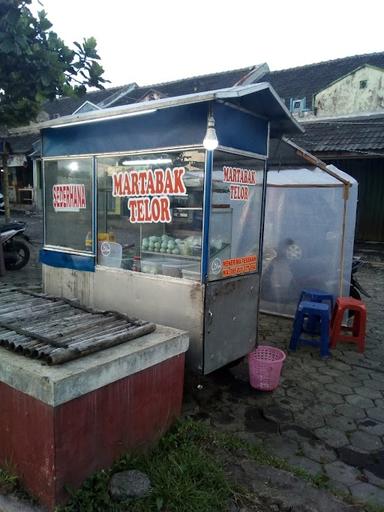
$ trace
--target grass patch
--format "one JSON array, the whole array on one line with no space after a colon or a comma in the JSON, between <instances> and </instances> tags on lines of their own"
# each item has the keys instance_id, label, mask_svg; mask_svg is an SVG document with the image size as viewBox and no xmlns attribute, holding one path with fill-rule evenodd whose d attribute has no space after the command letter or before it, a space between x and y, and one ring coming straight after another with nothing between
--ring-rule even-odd
<instances>
[{"instance_id":1,"label":"grass patch","mask_svg":"<svg viewBox=\"0 0 384 512\"><path fill-rule=\"evenodd\" d=\"M376 505L368 503L366 506L366 512L384 512L384 506Z\"/></svg>"},{"instance_id":2,"label":"grass patch","mask_svg":"<svg viewBox=\"0 0 384 512\"><path fill-rule=\"evenodd\" d=\"M15 474L14 468L10 464L6 464L0 468L0 494L9 494L14 492L18 489L19 485L18 477Z\"/></svg>"},{"instance_id":3,"label":"grass patch","mask_svg":"<svg viewBox=\"0 0 384 512\"><path fill-rule=\"evenodd\" d=\"M328 479L324 474L312 475L303 469L289 464L286 460L272 455L260 444L249 443L230 433L219 432L200 422L189 419L178 422L150 452L122 457L108 470L98 472L88 479L79 490L73 492L71 500L67 506L60 508L58 512L191 512L223 512L228 509L229 499L241 507L251 506L255 499L251 491L231 482L224 470L225 461L237 460L234 457L248 458L260 465L266 465L287 471L319 488L325 488L333 492ZM126 502L113 502L109 495L108 488L109 480L114 473L131 469L136 469L144 472L149 476L152 486L152 493L147 497ZM367 512L384 512L384 507L363 504L361 510ZM344 501L354 502L351 496Z\"/></svg>"},{"instance_id":4,"label":"grass patch","mask_svg":"<svg viewBox=\"0 0 384 512\"><path fill-rule=\"evenodd\" d=\"M37 505L37 500L28 494L23 487L17 475L17 471L15 466L9 462L5 462L0 468L0 495L6 495L11 494L15 497L22 501Z\"/></svg>"},{"instance_id":5,"label":"grass patch","mask_svg":"<svg viewBox=\"0 0 384 512\"><path fill-rule=\"evenodd\" d=\"M117 512L129 510L131 512L165 511L170 512L211 512L224 511L227 507L228 500L232 495L231 488L220 465L207 445L209 438L205 433L205 429L199 424L188 422L184 422L179 424L166 435L151 452L139 455L125 456L115 463L110 471L100 471L86 481L82 488L73 494L71 502L66 507L60 508L61 512ZM110 499L108 491L108 485L110 477L113 473L130 469L137 469L146 473L150 478L153 489L150 496L127 503L113 503Z\"/></svg>"}]
</instances>

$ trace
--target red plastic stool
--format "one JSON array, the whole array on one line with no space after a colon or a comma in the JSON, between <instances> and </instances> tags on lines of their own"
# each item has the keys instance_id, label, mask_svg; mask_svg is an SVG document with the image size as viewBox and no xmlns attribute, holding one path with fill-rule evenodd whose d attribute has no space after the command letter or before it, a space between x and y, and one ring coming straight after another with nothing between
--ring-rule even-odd
<instances>
[{"instance_id":1,"label":"red plastic stool","mask_svg":"<svg viewBox=\"0 0 384 512\"><path fill-rule=\"evenodd\" d=\"M337 298L332 320L331 325L331 334L330 347L334 348L338 342L353 342L357 343L359 352L364 352L365 346L366 320L366 308L363 302L350 297L341 297ZM346 311L354 311L353 323L351 327L342 325L343 318ZM352 334L344 334L343 331L346 331Z\"/></svg>"}]
</instances>

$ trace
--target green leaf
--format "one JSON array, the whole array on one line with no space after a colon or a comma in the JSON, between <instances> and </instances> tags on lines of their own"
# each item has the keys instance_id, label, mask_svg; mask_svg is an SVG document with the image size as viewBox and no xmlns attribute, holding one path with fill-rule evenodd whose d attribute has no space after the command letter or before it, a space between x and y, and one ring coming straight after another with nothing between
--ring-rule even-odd
<instances>
[{"instance_id":1,"label":"green leaf","mask_svg":"<svg viewBox=\"0 0 384 512\"><path fill-rule=\"evenodd\" d=\"M43 10L38 12L39 21L40 25L40 30L44 31L44 32L48 30L52 27L52 23L48 20L46 16L47 16L45 11Z\"/></svg>"},{"instance_id":2,"label":"green leaf","mask_svg":"<svg viewBox=\"0 0 384 512\"><path fill-rule=\"evenodd\" d=\"M1 124L10 127L28 123L36 117L43 101L66 95L83 95L88 87L102 88L106 80L103 76L104 71L98 62L99 58L95 37L84 38L82 44L75 42L73 48L68 47L54 30L45 10L40 10L35 17L30 10L31 0L0 0L0 84L5 93L1 95L0 110Z\"/></svg>"},{"instance_id":3,"label":"green leaf","mask_svg":"<svg viewBox=\"0 0 384 512\"><path fill-rule=\"evenodd\" d=\"M156 500L156 507L159 512L162 510L164 503L164 499L161 497L157 497Z\"/></svg>"}]
</instances>

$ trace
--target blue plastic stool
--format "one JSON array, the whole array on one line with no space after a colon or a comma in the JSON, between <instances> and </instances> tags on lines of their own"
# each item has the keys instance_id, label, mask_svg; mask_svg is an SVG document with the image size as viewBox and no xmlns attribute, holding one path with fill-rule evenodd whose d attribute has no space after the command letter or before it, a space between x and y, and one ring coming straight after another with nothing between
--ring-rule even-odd
<instances>
[{"instance_id":1,"label":"blue plastic stool","mask_svg":"<svg viewBox=\"0 0 384 512\"><path fill-rule=\"evenodd\" d=\"M330 306L331 305L317 302L303 301L298 305L294 321L293 330L289 346L289 351L296 351L299 344L320 347L320 356L325 358L331 355L329 351L330 331ZM301 335L304 330L304 326L306 318L312 318L316 321L319 320L320 326L320 340L312 339L309 340L301 338Z\"/></svg>"},{"instance_id":2,"label":"blue plastic stool","mask_svg":"<svg viewBox=\"0 0 384 512\"><path fill-rule=\"evenodd\" d=\"M321 303L325 301L329 301L330 306L330 310L332 313L334 306L334 297L331 293L316 289L303 289L300 296L299 303L303 301L319 302Z\"/></svg>"},{"instance_id":3,"label":"blue plastic stool","mask_svg":"<svg viewBox=\"0 0 384 512\"><path fill-rule=\"evenodd\" d=\"M298 305L303 301L308 301L312 302L321 303L328 302L330 306L330 319L334 308L334 297L331 293L327 292L317 289L308 289L310 288L302 290L299 300ZM306 323L305 327L305 331L311 334L316 334L320 333L320 326L318 317L309 316Z\"/></svg>"}]
</instances>

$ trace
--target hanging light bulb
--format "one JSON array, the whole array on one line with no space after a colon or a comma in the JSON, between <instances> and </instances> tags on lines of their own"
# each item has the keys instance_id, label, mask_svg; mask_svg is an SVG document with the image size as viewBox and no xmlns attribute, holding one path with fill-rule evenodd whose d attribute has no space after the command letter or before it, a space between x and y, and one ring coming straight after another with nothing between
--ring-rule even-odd
<instances>
[{"instance_id":1,"label":"hanging light bulb","mask_svg":"<svg viewBox=\"0 0 384 512\"><path fill-rule=\"evenodd\" d=\"M217 148L219 143L218 140L215 128L215 121L213 116L209 114L208 121L207 130L203 143L204 148L210 151L211 151Z\"/></svg>"},{"instance_id":2,"label":"hanging light bulb","mask_svg":"<svg viewBox=\"0 0 384 512\"><path fill-rule=\"evenodd\" d=\"M77 161L73 161L69 163L68 167L70 171L78 171L79 169L79 165Z\"/></svg>"}]
</instances>

